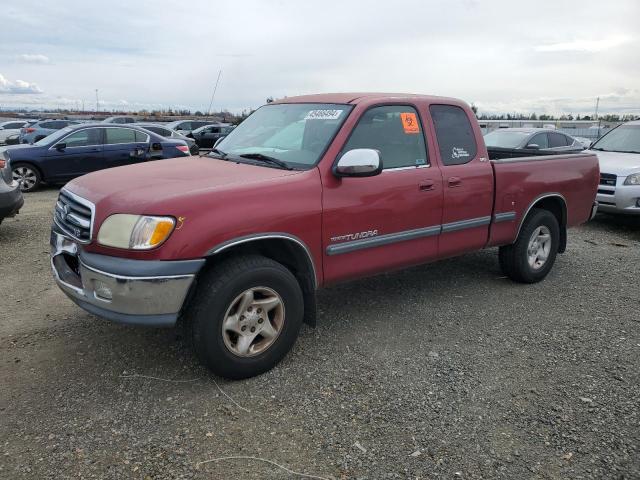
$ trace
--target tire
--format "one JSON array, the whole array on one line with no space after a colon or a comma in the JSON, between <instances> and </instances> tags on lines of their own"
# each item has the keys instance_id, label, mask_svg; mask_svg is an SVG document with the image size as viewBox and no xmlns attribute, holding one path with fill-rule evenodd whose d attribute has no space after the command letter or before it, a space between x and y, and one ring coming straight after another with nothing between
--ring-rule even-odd
<instances>
[{"instance_id":1,"label":"tire","mask_svg":"<svg viewBox=\"0 0 640 480\"><path fill-rule=\"evenodd\" d=\"M522 283L535 283L544 279L552 268L556 258L559 246L560 230L556 217L550 212L546 210L533 208L523 223L515 243L511 245L500 247L499 252L499 260L502 271L512 280ZM548 248L544 239L548 236Z\"/></svg>"},{"instance_id":2,"label":"tire","mask_svg":"<svg viewBox=\"0 0 640 480\"><path fill-rule=\"evenodd\" d=\"M270 370L284 358L296 341L304 317L304 303L302 290L294 275L282 265L270 259L256 255L228 258L204 273L199 279L195 294L187 308L185 320L190 323L193 346L198 359L215 374L230 379L240 379L252 377ZM263 337L261 331L270 333ZM254 327L258 333L251 333Z\"/></svg>"},{"instance_id":3,"label":"tire","mask_svg":"<svg viewBox=\"0 0 640 480\"><path fill-rule=\"evenodd\" d=\"M13 179L20 182L20 190L25 193L35 191L42 184L42 178L38 169L31 164L18 162L12 166L12 173Z\"/></svg>"}]
</instances>

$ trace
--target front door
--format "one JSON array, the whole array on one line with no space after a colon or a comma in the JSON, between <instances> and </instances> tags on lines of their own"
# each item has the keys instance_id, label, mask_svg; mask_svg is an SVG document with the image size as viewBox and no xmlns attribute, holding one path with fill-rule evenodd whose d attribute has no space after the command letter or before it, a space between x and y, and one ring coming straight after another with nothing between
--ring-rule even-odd
<instances>
[{"instance_id":1,"label":"front door","mask_svg":"<svg viewBox=\"0 0 640 480\"><path fill-rule=\"evenodd\" d=\"M359 148L369 148L379 150L384 168L381 174L372 177L329 179L323 182L323 264L325 281L334 282L384 271L390 268L420 263L437 256L439 226L442 213L442 188L439 170L431 166L427 157L424 134L417 110L411 105L374 106L363 113L341 152Z\"/></svg>"},{"instance_id":2,"label":"front door","mask_svg":"<svg viewBox=\"0 0 640 480\"><path fill-rule=\"evenodd\" d=\"M100 169L102 164L103 156L103 148L100 128L86 128L72 133L61 139L47 151L46 169L49 173L48 180L55 181L65 181L78 176Z\"/></svg>"},{"instance_id":3,"label":"front door","mask_svg":"<svg viewBox=\"0 0 640 480\"><path fill-rule=\"evenodd\" d=\"M450 105L431 105L429 109L431 115L437 142L441 167L444 196L444 203L442 221L442 232L439 249L439 257L450 256L483 248L487 243L493 205L493 171L490 163L477 146L477 138L467 112L458 106Z\"/></svg>"}]
</instances>

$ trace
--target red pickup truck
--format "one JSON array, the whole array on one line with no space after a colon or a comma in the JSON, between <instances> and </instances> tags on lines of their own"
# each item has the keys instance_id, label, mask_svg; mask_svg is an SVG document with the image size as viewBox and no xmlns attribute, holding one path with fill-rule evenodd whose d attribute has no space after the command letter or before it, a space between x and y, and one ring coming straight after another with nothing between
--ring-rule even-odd
<instances>
[{"instance_id":1,"label":"red pickup truck","mask_svg":"<svg viewBox=\"0 0 640 480\"><path fill-rule=\"evenodd\" d=\"M189 325L196 354L214 373L231 378L245 378L271 369L292 348L302 323L315 324L315 290L326 285L497 246L503 272L517 282L540 282L553 266L557 254L566 251L567 228L588 221L595 212L599 173L597 157L591 153L518 157L516 152L488 152L472 110L465 103L450 98L399 94L326 94L289 98L261 107L204 156L156 161L92 173L68 183L59 193L51 236L53 272L59 287L75 302L89 312L117 322L155 326L174 326L179 320Z\"/></svg>"}]
</instances>

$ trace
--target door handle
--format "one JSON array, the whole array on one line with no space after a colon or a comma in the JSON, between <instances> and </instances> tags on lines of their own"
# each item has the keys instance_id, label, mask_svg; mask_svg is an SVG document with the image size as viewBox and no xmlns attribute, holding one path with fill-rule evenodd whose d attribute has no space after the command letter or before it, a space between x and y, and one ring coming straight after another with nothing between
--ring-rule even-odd
<instances>
[{"instance_id":1,"label":"door handle","mask_svg":"<svg viewBox=\"0 0 640 480\"><path fill-rule=\"evenodd\" d=\"M462 179L459 177L450 177L448 180L448 186L451 187L456 187L461 185L462 183Z\"/></svg>"},{"instance_id":2,"label":"door handle","mask_svg":"<svg viewBox=\"0 0 640 480\"><path fill-rule=\"evenodd\" d=\"M430 180L426 180L424 181L419 183L419 187L420 191L430 191L434 190L434 181Z\"/></svg>"}]
</instances>

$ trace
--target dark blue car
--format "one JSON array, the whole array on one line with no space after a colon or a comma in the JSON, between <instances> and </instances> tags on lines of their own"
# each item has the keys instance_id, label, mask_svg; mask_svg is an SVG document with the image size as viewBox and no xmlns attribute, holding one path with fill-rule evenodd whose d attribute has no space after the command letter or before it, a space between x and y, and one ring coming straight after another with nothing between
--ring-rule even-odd
<instances>
[{"instance_id":1,"label":"dark blue car","mask_svg":"<svg viewBox=\"0 0 640 480\"><path fill-rule=\"evenodd\" d=\"M10 162L13 179L19 182L22 192L34 191L42 182L53 183L64 183L75 177L98 170L151 160L189 156L189 149L185 141L166 138L139 127L130 125L124 126L102 124L85 124L64 128L31 145L12 146L5 150L4 155Z\"/></svg>"}]
</instances>

